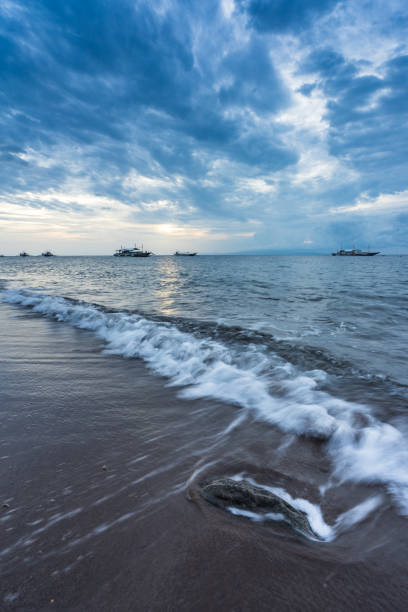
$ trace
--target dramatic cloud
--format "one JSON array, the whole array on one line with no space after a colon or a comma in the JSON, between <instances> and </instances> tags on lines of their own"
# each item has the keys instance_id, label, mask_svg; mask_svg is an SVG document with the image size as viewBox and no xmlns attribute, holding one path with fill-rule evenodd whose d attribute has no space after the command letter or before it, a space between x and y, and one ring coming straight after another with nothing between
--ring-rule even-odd
<instances>
[{"instance_id":1,"label":"dramatic cloud","mask_svg":"<svg viewBox=\"0 0 408 612\"><path fill-rule=\"evenodd\" d=\"M251 23L258 31L272 31L278 33L285 32L289 30L299 31L310 25L312 21L335 6L339 0L291 0L290 2L287 0L238 0L237 5L248 14Z\"/></svg>"},{"instance_id":2,"label":"dramatic cloud","mask_svg":"<svg viewBox=\"0 0 408 612\"><path fill-rule=\"evenodd\" d=\"M407 9L403 1L360 3L350 1L210 0L198 4L185 1L72 0L68 2L5 0L0 4L0 223L1 253L44 244L61 252L109 253L120 243L145 240L157 253L192 247L205 251L231 251L258 248L329 250L343 240L368 240L379 249L408 248L405 228L408 182L406 163L408 78Z\"/></svg>"},{"instance_id":3,"label":"dramatic cloud","mask_svg":"<svg viewBox=\"0 0 408 612\"><path fill-rule=\"evenodd\" d=\"M346 60L343 56L329 49L324 49L312 53L303 66L305 71L314 72L318 78L315 87L320 87L327 99L327 112L326 117L330 124L329 137L330 152L334 156L348 161L364 177L365 185L373 194L383 190L398 190L406 186L404 171L407 161L406 143L408 120L408 55L399 55L377 67L378 74L361 74L361 66Z\"/></svg>"}]
</instances>

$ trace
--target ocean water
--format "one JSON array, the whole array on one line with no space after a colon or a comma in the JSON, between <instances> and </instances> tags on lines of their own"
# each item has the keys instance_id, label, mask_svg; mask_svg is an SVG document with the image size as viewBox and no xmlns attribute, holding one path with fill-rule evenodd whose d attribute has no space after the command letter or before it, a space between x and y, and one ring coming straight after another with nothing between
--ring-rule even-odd
<instances>
[{"instance_id":1,"label":"ocean water","mask_svg":"<svg viewBox=\"0 0 408 612\"><path fill-rule=\"evenodd\" d=\"M214 436L229 436L228 457L238 457L241 452L230 433L240 429L240 439L253 441L257 431L262 431L262 444L279 445L279 460L294 461L297 470L303 470L321 493L318 501L280 489L281 495L307 513L316 533L329 543L343 530L362 521L382 504L391 506L396 516L408 517L408 371L405 363L408 332L408 257L337 258L323 256L202 256L182 258L159 256L141 260L106 257L0 258L0 300L17 308L24 308L65 325L85 330L102 341L102 351L127 359L142 359L152 373L161 377L163 387L175 387L180 398L191 402L193 415L195 402L204 398L234 407L234 417ZM361 487L364 494L340 508L329 525L323 516L326 491L347 485ZM215 461L210 453L186 478L187 485ZM299 453L306 439L319 447L303 466ZM228 476L252 478L234 466L230 460ZM185 413L186 424L192 415ZM261 479L260 485L272 485Z\"/></svg>"}]
</instances>

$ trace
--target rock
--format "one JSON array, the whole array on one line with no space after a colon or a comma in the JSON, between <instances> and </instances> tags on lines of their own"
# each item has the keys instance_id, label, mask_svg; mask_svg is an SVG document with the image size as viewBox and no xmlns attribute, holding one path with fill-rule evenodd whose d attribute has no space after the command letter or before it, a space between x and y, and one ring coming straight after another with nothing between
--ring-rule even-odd
<instances>
[{"instance_id":1,"label":"rock","mask_svg":"<svg viewBox=\"0 0 408 612\"><path fill-rule=\"evenodd\" d=\"M10 507L8 503L3 503L2 508L4 509L8 509Z\"/></svg>"},{"instance_id":2,"label":"rock","mask_svg":"<svg viewBox=\"0 0 408 612\"><path fill-rule=\"evenodd\" d=\"M269 513L283 515L284 519L296 530L301 532L307 536L319 539L319 536L313 532L306 514L291 505L278 496L271 492L258 486L254 486L245 481L237 481L227 478L221 478L210 481L206 481L200 485L200 494L206 501L224 509L232 507L248 511L266 515Z\"/></svg>"}]
</instances>

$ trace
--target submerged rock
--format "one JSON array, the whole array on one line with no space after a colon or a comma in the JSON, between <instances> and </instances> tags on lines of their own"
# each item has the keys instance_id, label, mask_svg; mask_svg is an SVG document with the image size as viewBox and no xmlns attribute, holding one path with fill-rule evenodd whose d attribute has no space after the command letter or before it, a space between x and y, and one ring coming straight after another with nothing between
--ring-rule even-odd
<instances>
[{"instance_id":1,"label":"submerged rock","mask_svg":"<svg viewBox=\"0 0 408 612\"><path fill-rule=\"evenodd\" d=\"M321 539L313 532L306 514L300 510L294 507L275 494L261 487L252 485L245 481L237 481L227 478L220 478L211 481L207 481L201 484L200 489L200 493L203 498L210 503L227 510L233 508L260 514L265 515L266 520L268 514L281 515L283 520L288 523L296 530L301 532L305 535L314 538Z\"/></svg>"}]
</instances>

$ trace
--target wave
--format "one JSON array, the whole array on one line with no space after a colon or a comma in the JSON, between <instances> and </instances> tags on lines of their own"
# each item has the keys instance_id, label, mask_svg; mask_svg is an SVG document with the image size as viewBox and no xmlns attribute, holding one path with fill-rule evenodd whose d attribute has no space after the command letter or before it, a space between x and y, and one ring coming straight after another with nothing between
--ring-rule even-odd
<instances>
[{"instance_id":1,"label":"wave","mask_svg":"<svg viewBox=\"0 0 408 612\"><path fill-rule=\"evenodd\" d=\"M327 452L333 464L334 477L339 481L378 483L385 485L403 515L408 515L408 445L403 433L393 425L375 419L369 406L343 400L319 388L328 376L323 370L303 371L262 345L249 343L239 347L227 345L220 341L182 331L175 325L168 322L151 320L141 315L122 312L108 312L94 305L24 289L10 289L3 292L2 299L6 302L31 308L36 312L79 328L92 331L105 342L105 352L129 358L142 358L152 370L168 379L170 385L181 387L180 394L186 398L211 398L231 403L286 432L325 440Z\"/></svg>"}]
</instances>

